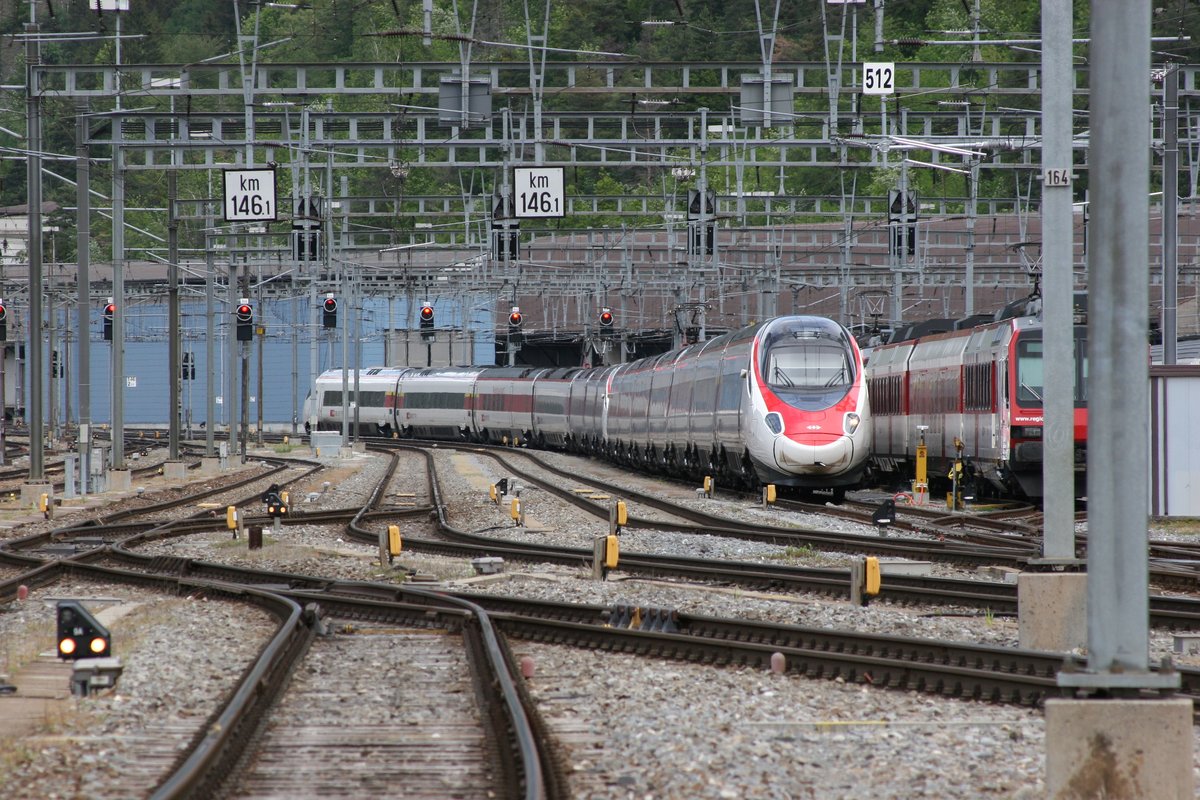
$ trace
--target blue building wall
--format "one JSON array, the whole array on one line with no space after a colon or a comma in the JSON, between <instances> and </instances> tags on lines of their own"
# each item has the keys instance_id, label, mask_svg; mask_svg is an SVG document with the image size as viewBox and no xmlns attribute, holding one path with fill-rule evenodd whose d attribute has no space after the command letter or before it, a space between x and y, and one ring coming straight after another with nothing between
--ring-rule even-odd
<instances>
[{"instance_id":1,"label":"blue building wall","mask_svg":"<svg viewBox=\"0 0 1200 800\"><path fill-rule=\"evenodd\" d=\"M285 424L302 415L303 403L314 377L310 369L310 342L317 337L318 372L342 366L342 334L348 318L344 301L339 312L337 329L325 329L305 298L267 300L255 307L256 323L267 327L262 345L263 373L261 398L258 389L258 338L249 346L250 420L256 422L260 402L264 424ZM137 382L123 389L124 419L127 424L166 424L169 420L169 383L166 300L138 302L127 309L125 320L125 378ZM194 425L207 421L207 353L205 302L187 300L181 302L183 349L195 358L195 379L182 381L182 405ZM112 343L103 340L99 307L89 331L91 415L93 425L112 423L111 369ZM384 362L384 341L388 320L388 300L369 298L363 300L359 333L361 366L381 366ZM479 311L464 321L460 304L434 302L439 327L462 327L476 332L475 363L493 363L495 348L490 314ZM225 303L218 303L215 321L214 393L224 401L230 394L228 345L233 328L233 315ZM58 416L62 422L65 392L70 390L71 422L78 421L78 348L72 343L67 388L59 381ZM416 310L399 299L392 304L392 325L396 328L416 327ZM228 401L216 405L216 421L227 425ZM60 335L64 325L73 330L75 314L66 319L60 311L56 321ZM240 365L232 390L240 403ZM45 379L45 409L49 409L49 379ZM355 366L353 341L348 349L350 367ZM47 345L44 363L48 374L51 359ZM28 362L23 385L28 392ZM59 337L57 349L65 348Z\"/></svg>"}]
</instances>

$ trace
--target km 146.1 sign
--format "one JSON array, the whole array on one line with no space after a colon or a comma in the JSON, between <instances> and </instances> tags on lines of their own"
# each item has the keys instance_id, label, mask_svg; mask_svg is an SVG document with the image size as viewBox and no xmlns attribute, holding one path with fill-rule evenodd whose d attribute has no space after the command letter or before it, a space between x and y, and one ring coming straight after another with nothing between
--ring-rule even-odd
<instances>
[{"instance_id":1,"label":"km 146.1 sign","mask_svg":"<svg viewBox=\"0 0 1200 800\"><path fill-rule=\"evenodd\" d=\"M277 217L276 188L276 177L274 169L224 170L224 218L226 222L276 221Z\"/></svg>"}]
</instances>

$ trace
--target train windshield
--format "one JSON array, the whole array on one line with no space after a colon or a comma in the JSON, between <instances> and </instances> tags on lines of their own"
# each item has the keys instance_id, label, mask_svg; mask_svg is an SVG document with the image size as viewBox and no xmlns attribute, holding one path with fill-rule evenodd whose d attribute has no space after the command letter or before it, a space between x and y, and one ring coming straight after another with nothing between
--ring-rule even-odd
<instances>
[{"instance_id":1,"label":"train windshield","mask_svg":"<svg viewBox=\"0 0 1200 800\"><path fill-rule=\"evenodd\" d=\"M1045 380L1042 339L1024 335L1017 345L1017 401L1019 405L1037 407L1043 404ZM1088 367L1087 358L1086 339L1077 332L1075 339L1075 359L1074 396L1075 406L1086 406L1086 398Z\"/></svg>"},{"instance_id":2,"label":"train windshield","mask_svg":"<svg viewBox=\"0 0 1200 800\"><path fill-rule=\"evenodd\" d=\"M854 364L851 352L846 343L832 337L806 332L796 332L792 336L779 338L767 350L764 358L763 371L767 384L778 390L844 389L852 384L855 378Z\"/></svg>"},{"instance_id":3,"label":"train windshield","mask_svg":"<svg viewBox=\"0 0 1200 800\"><path fill-rule=\"evenodd\" d=\"M767 381L773 388L831 388L848 385L853 382L853 368L844 349L832 344L811 344L799 346L774 348L767 356Z\"/></svg>"}]
</instances>

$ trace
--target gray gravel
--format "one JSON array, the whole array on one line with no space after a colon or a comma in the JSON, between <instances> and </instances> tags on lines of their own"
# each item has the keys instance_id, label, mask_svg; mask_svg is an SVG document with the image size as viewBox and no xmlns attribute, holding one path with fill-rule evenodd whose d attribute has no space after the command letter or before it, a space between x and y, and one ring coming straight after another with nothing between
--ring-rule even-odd
<instances>
[{"instance_id":1,"label":"gray gravel","mask_svg":"<svg viewBox=\"0 0 1200 800\"><path fill-rule=\"evenodd\" d=\"M745 669L725 669L517 642L516 652L534 659L533 692L570 755L574 798L977 798L1035 798L1044 795L1044 726L1041 711L978 703ZM865 608L821 598L680 585L632 578L615 571L605 583L591 582L589 568L509 563L501 576L476 577L466 560L424 556L406 550L390 570L377 564L377 548L346 541L337 529L325 526L290 526L254 554L224 533L156 543L148 551L338 577L399 581L408 570L436 576L449 588L601 604L630 603L676 608L684 613L783 621L802 625L1015 646L1017 621L969 609L896 607L880 602ZM76 702L118 731L129 725L162 726L193 713L213 687L200 681L220 678L212 664L240 663L261 644L264 630L230 618L219 604L176 601L169 614L211 612L211 617L155 627L119 653L131 662L116 695ZM487 486L505 474L494 462L477 454L445 451L436 456L452 523L460 528L527 540L574 544L608 531L606 520L592 519L532 488L523 493L529 527L515 528L506 505L498 507L487 499ZM712 558L844 566L846 558L714 537L629 531L622 535L622 550L690 553ZM49 790L69 767L65 748L43 746L39 739L19 769L0 776L0 796L91 796L77 784L57 795ZM364 499L383 467L383 459L363 456L332 464L331 478L315 478L313 502L304 491L301 508L344 508ZM788 517L795 525L832 528L853 523L806 519L727 500L695 500L738 519L763 514ZM418 461L399 468L389 493L392 502L429 502L422 494ZM30 625L29 615L50 613L31 602L0 612L0 640ZM232 634L209 637L207 662L182 665L200 625ZM687 496L690 490L630 475L631 485ZM1151 645L1155 656L1170 651L1170 637L1155 634ZM154 680L136 680L133 660ZM581 471L598 466L562 457ZM415 532L421 523L401 522ZM971 575L942 567L945 574Z\"/></svg>"}]
</instances>

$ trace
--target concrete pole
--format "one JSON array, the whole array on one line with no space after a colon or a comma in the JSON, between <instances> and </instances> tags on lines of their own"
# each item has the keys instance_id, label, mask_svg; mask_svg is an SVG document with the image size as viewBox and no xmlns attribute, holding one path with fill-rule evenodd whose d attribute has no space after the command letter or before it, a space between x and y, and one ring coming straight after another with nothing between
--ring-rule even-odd
<instances>
[{"instance_id":1,"label":"concrete pole","mask_svg":"<svg viewBox=\"0 0 1200 800\"><path fill-rule=\"evenodd\" d=\"M110 467L114 470L125 470L124 445L124 388L125 376L124 359L125 323L129 310L125 297L124 266L125 252L124 239L125 173L123 166L124 152L120 144L122 137L120 115L112 119L113 132L112 256L113 262L113 296L116 307L112 323L111 362L112 423L111 436L112 453Z\"/></svg>"},{"instance_id":2,"label":"concrete pole","mask_svg":"<svg viewBox=\"0 0 1200 800\"><path fill-rule=\"evenodd\" d=\"M206 280L205 292L206 314L206 367L205 371L206 391L205 458L215 458L216 398L216 379L217 367L215 317L215 287L216 279L212 229L214 222L212 215L208 215L205 222L206 232L205 238Z\"/></svg>"},{"instance_id":3,"label":"concrete pole","mask_svg":"<svg viewBox=\"0 0 1200 800\"><path fill-rule=\"evenodd\" d=\"M29 152L27 158L27 191L29 228L28 247L30 306L28 339L29 379L28 413L29 433L29 482L39 484L44 478L43 381L44 373L42 339L43 315L43 283L41 163L42 142L40 96L34 72L40 61L40 50L38 44L39 26L34 22L26 23L27 105L27 132Z\"/></svg>"},{"instance_id":4,"label":"concrete pole","mask_svg":"<svg viewBox=\"0 0 1200 800\"><path fill-rule=\"evenodd\" d=\"M1059 685L1125 689L1178 687L1178 673L1151 673L1148 669L1148 564L1147 531L1149 444L1149 394L1147 349L1149 282L1149 202L1147 188L1149 161L1150 6L1121 0L1092 0L1092 44L1090 50L1092 99L1090 172L1092 179L1089 328L1089 418L1088 473L1089 521L1087 570L1088 672L1059 675Z\"/></svg>"},{"instance_id":5,"label":"concrete pole","mask_svg":"<svg viewBox=\"0 0 1200 800\"><path fill-rule=\"evenodd\" d=\"M1162 239L1163 263L1162 267L1163 293L1162 315L1160 329L1163 345L1163 364L1172 366L1177 360L1177 311L1178 271L1177 235L1178 219L1177 212L1178 190L1178 110L1179 72L1177 64L1169 64L1164 77L1164 102L1163 135L1164 147L1162 171L1163 206Z\"/></svg>"},{"instance_id":6,"label":"concrete pole","mask_svg":"<svg viewBox=\"0 0 1200 800\"><path fill-rule=\"evenodd\" d=\"M1043 191L1042 214L1043 257L1043 363L1051 366L1044 370L1044 521L1043 555L1046 559L1068 561L1074 560L1074 495L1068 488L1074 486L1074 421L1073 238L1072 191L1070 185L1051 185L1053 171L1072 170L1072 100L1074 71L1072 65L1072 0L1042 0L1042 57Z\"/></svg>"},{"instance_id":7,"label":"concrete pole","mask_svg":"<svg viewBox=\"0 0 1200 800\"><path fill-rule=\"evenodd\" d=\"M91 440L90 358L90 235L90 160L88 103L83 102L76 104L76 188L77 210L77 329L79 333L77 379L78 383L79 433L77 440L80 469L80 494L86 498L90 476Z\"/></svg>"},{"instance_id":8,"label":"concrete pole","mask_svg":"<svg viewBox=\"0 0 1200 800\"><path fill-rule=\"evenodd\" d=\"M180 431L181 387L182 379L181 373L180 310L178 275L178 223L175 206L177 195L177 172L173 165L168 174L168 327L169 413L168 460L175 461L179 460Z\"/></svg>"},{"instance_id":9,"label":"concrete pole","mask_svg":"<svg viewBox=\"0 0 1200 800\"><path fill-rule=\"evenodd\" d=\"M239 384L239 356L241 344L236 337L236 309L242 296L240 292L236 259L231 247L226 246L230 261L228 266L226 319L227 373L223 395L228 426L228 456L238 455L238 425L240 418L238 412ZM227 243L240 241L238 236L225 237Z\"/></svg>"}]
</instances>

